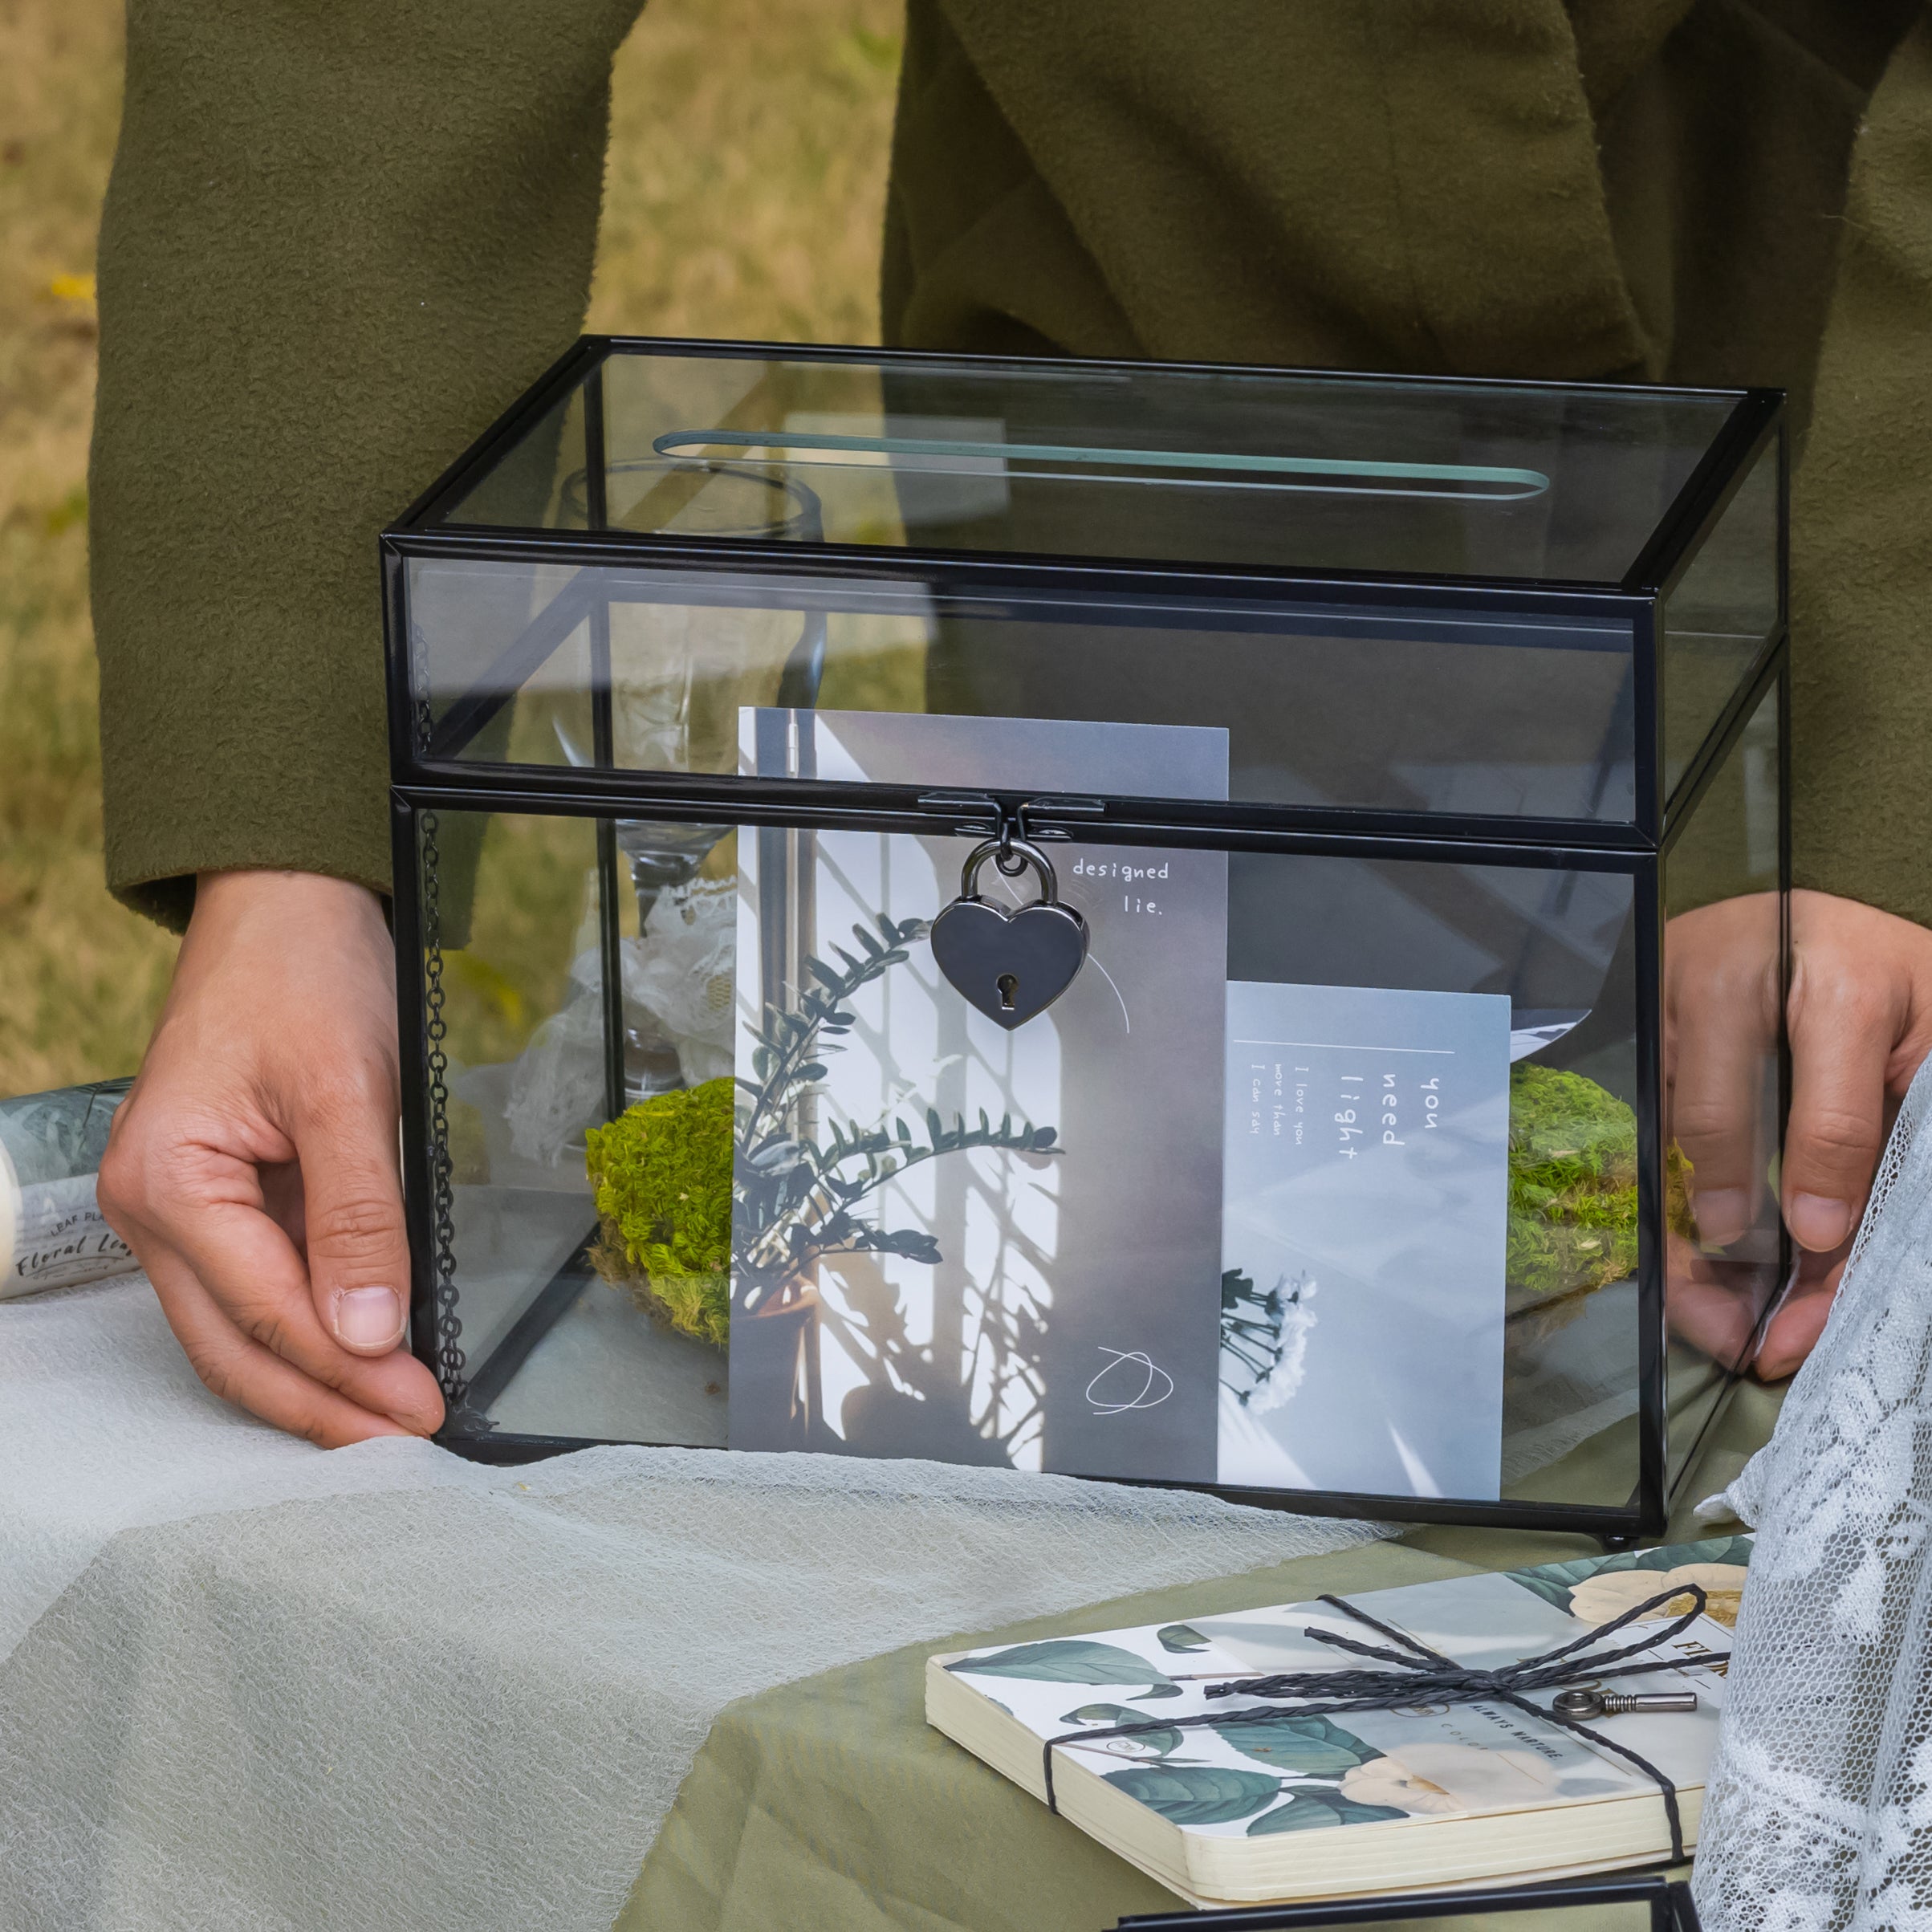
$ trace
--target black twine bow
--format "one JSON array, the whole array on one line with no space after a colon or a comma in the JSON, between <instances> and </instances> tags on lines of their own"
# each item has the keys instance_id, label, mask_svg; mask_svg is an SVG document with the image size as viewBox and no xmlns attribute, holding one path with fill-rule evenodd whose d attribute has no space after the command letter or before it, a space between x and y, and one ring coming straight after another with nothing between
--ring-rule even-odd
<instances>
[{"instance_id":1,"label":"black twine bow","mask_svg":"<svg viewBox=\"0 0 1932 1932\"><path fill-rule=\"evenodd\" d=\"M1309 1639L1400 1668L1300 1672L1209 1684L1203 1694L1212 1699L1236 1696L1297 1701L1292 1716L1328 1716L1428 1704L1507 1703L1538 1720L1560 1725L1627 1761L1658 1785L1670 1831L1673 1862L1686 1857L1675 1785L1670 1778L1639 1754L1574 1719L1527 1701L1527 1692L1572 1686L1600 1678L1680 1670L1690 1660L1623 1661L1669 1642L1691 1626L1706 1608L1706 1594L1699 1585L1687 1583L1663 1592L1566 1645L1491 1671L1464 1666L1340 1597L1325 1593L1318 1600L1402 1647L1397 1650L1309 1626L1302 1633ZM1255 1710L1151 1718L1145 1722L1068 1733L1045 1740L1043 1755L1047 1808L1057 1812L1051 1755L1056 1747L1171 1729L1230 1727L1255 1721ZM1588 1649L1687 1594L1693 1605L1662 1632L1606 1651ZM1727 1663L1729 1651L1697 1657L1699 1667Z\"/></svg>"}]
</instances>

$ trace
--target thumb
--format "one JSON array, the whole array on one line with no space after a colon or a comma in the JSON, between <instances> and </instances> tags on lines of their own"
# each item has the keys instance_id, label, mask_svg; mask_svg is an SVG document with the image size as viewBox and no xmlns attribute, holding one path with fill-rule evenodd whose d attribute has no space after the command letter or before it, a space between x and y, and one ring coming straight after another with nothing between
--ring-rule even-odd
<instances>
[{"instance_id":1,"label":"thumb","mask_svg":"<svg viewBox=\"0 0 1932 1932\"><path fill-rule=\"evenodd\" d=\"M373 1067L360 1076L322 1088L304 1108L293 1134L302 1174L307 1259L314 1303L325 1330L353 1353L380 1356L401 1344L406 1324L409 1262L397 1152L398 1104L393 1082Z\"/></svg>"}]
</instances>

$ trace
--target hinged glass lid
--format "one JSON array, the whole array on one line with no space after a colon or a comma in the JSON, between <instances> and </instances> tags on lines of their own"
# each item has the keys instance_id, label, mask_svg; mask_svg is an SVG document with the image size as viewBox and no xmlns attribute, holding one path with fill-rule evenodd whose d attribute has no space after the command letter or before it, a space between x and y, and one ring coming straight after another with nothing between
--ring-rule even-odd
<instances>
[{"instance_id":1,"label":"hinged glass lid","mask_svg":"<svg viewBox=\"0 0 1932 1932\"><path fill-rule=\"evenodd\" d=\"M1739 394L1282 373L1216 368L811 354L616 343L515 437L432 506L434 523L772 541L1613 584L1625 578L1739 406Z\"/></svg>"}]
</instances>

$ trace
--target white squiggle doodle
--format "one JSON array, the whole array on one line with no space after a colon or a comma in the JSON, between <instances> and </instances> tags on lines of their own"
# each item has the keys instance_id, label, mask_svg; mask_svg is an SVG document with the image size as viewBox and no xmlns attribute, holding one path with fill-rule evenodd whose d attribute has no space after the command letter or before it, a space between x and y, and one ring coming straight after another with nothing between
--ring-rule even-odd
<instances>
[{"instance_id":1,"label":"white squiggle doodle","mask_svg":"<svg viewBox=\"0 0 1932 1932\"><path fill-rule=\"evenodd\" d=\"M1103 1347L1099 1351L1112 1359L1088 1383L1084 1394L1096 1414L1108 1415L1155 1406L1168 1399L1175 1388L1172 1377L1156 1365L1145 1351L1121 1352ZM1133 1366L1144 1370L1145 1378L1140 1389L1125 1401L1110 1401L1095 1393L1100 1385L1125 1365L1129 1381Z\"/></svg>"}]
</instances>

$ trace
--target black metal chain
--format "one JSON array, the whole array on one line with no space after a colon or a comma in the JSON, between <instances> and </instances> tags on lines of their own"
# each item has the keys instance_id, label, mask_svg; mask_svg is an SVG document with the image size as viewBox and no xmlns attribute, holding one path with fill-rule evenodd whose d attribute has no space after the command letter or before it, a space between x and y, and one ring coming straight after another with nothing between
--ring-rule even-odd
<instances>
[{"instance_id":1,"label":"black metal chain","mask_svg":"<svg viewBox=\"0 0 1932 1932\"><path fill-rule=\"evenodd\" d=\"M462 1406L466 1390L466 1358L459 1342L463 1328L458 1314L454 1248L453 1163L449 1149L447 1037L441 937L439 819L434 811L419 814L419 856L423 925L427 1088L429 1116L433 1239L431 1287L436 1364L445 1401L452 1412Z\"/></svg>"},{"instance_id":2,"label":"black metal chain","mask_svg":"<svg viewBox=\"0 0 1932 1932\"><path fill-rule=\"evenodd\" d=\"M412 672L413 714L418 756L426 756L430 748L435 723L429 677L427 643L420 625L412 624L410 634L410 660Z\"/></svg>"}]
</instances>

